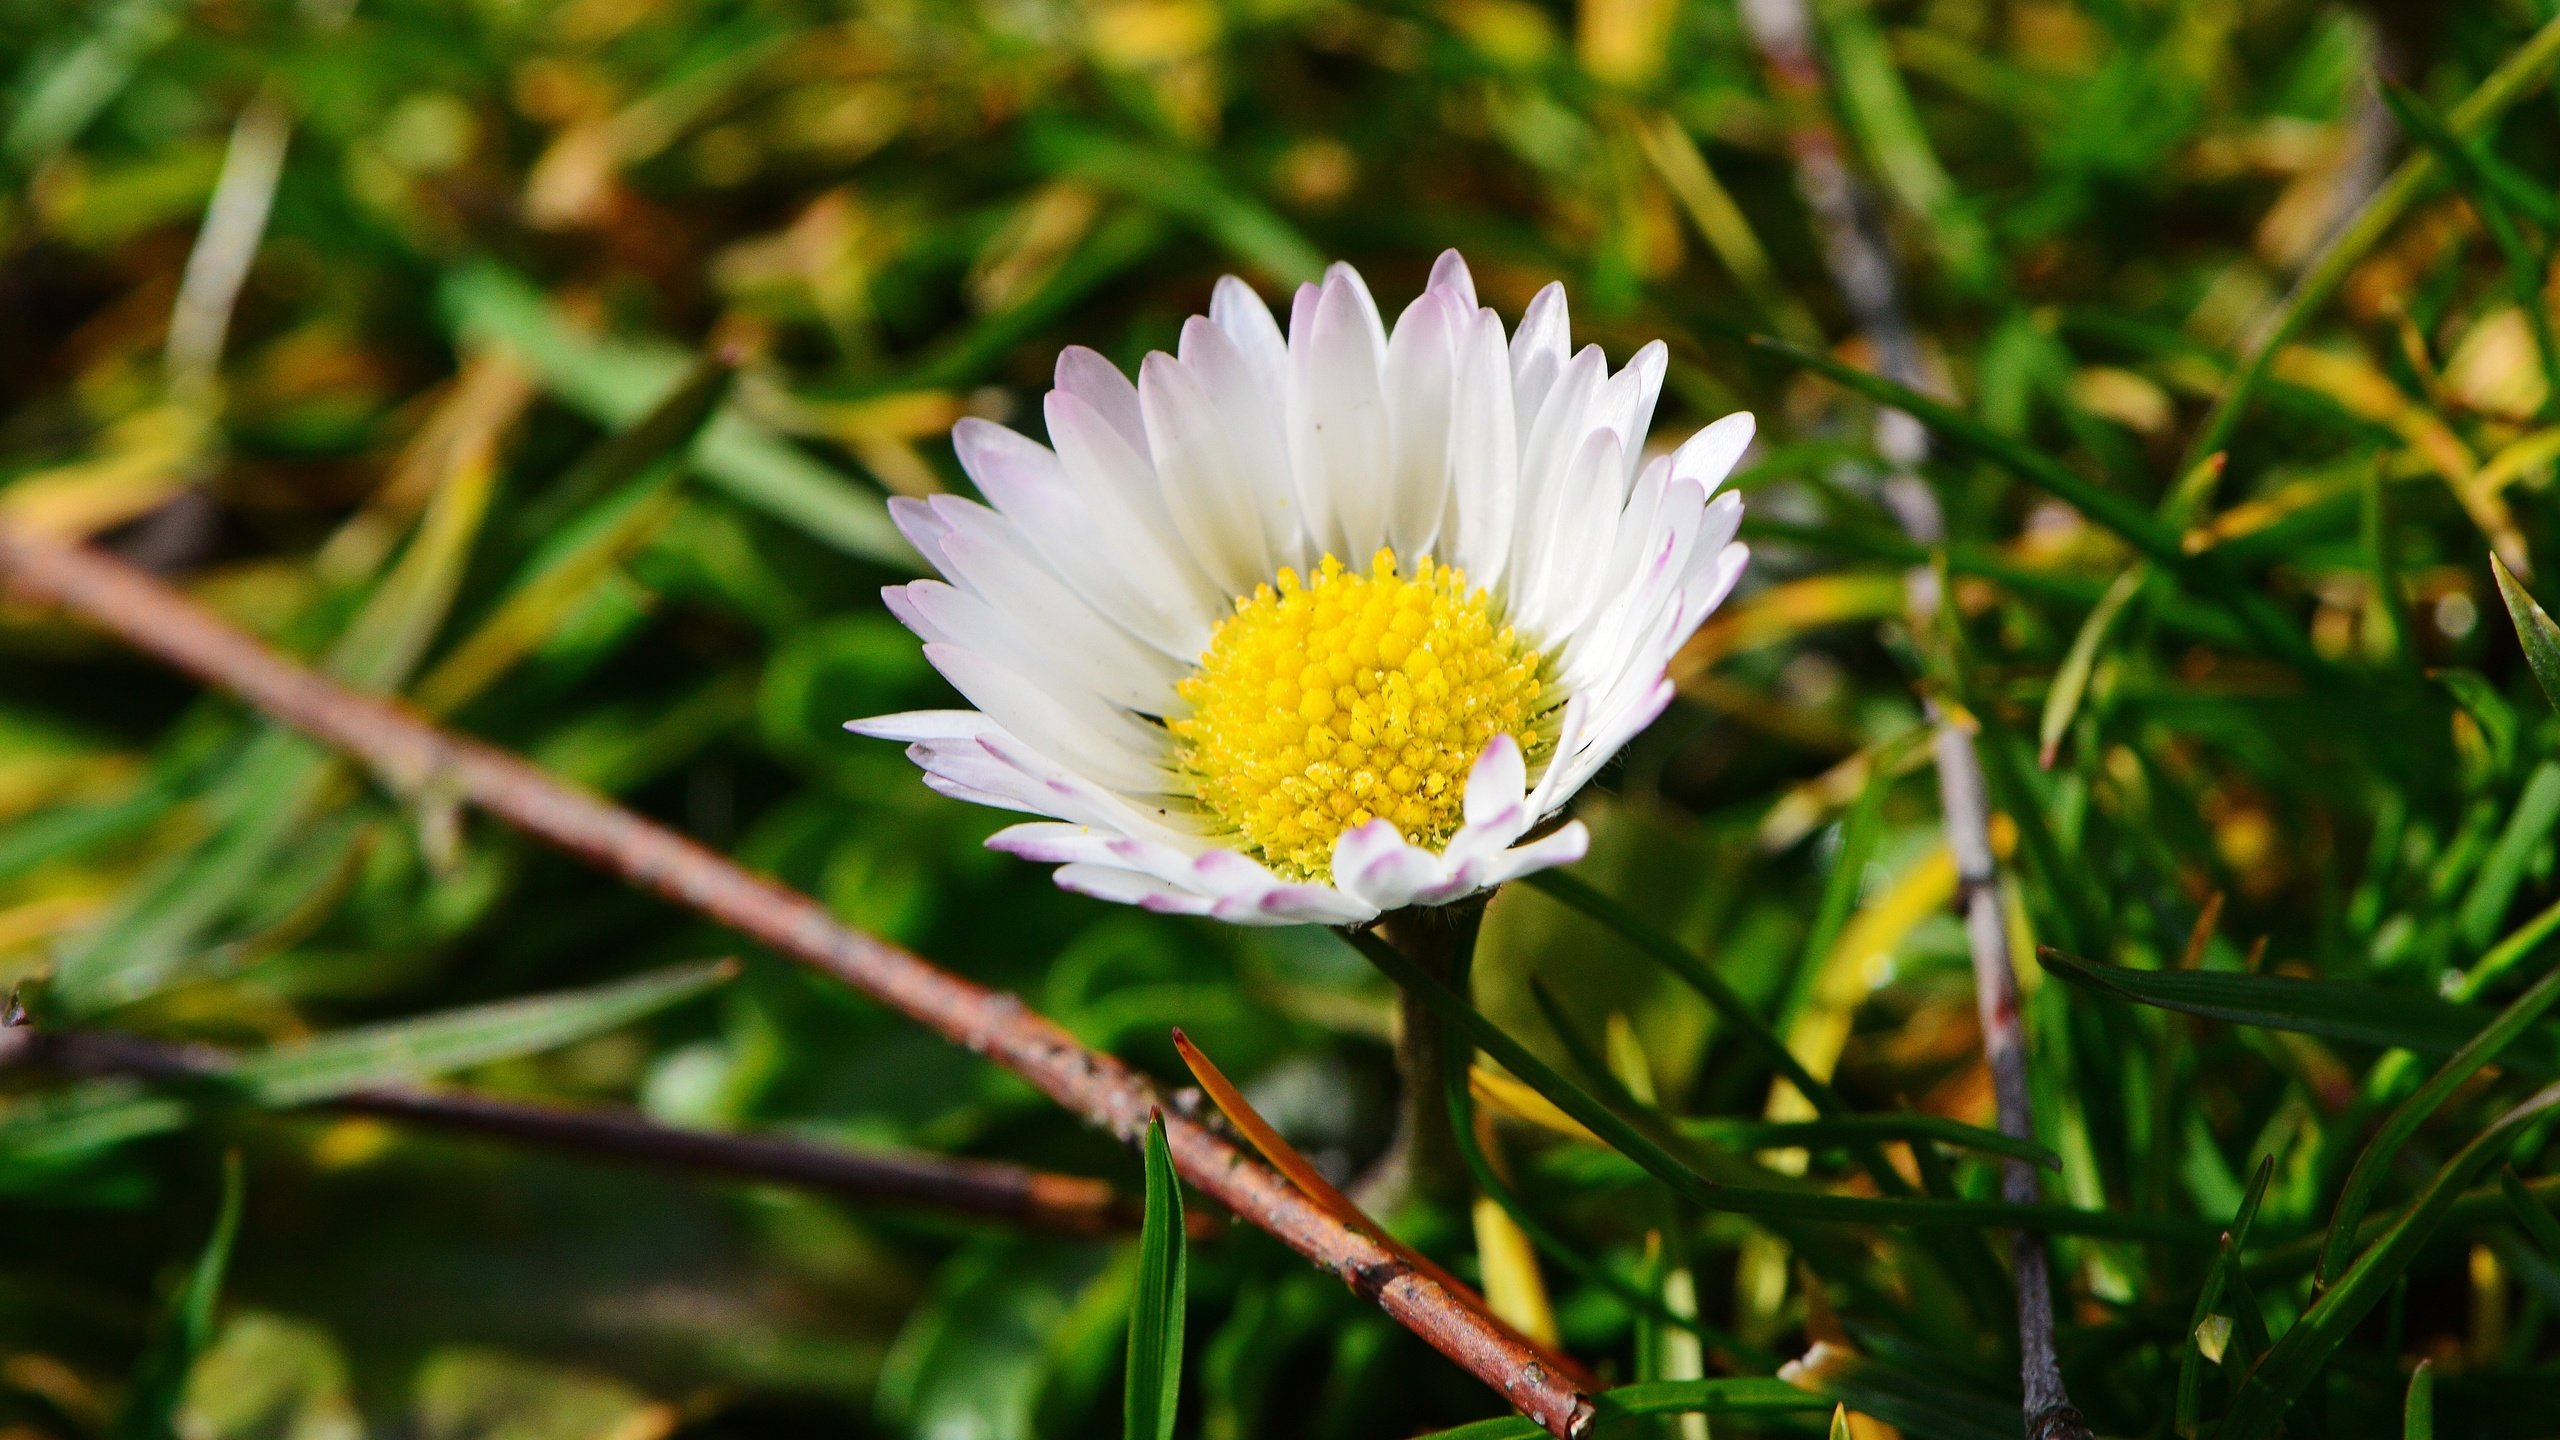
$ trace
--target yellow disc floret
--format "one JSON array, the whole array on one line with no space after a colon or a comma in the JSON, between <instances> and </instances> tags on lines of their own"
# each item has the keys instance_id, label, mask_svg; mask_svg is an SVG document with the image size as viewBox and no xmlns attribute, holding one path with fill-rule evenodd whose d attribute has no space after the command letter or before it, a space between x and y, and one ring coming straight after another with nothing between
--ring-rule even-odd
<instances>
[{"instance_id":1,"label":"yellow disc floret","mask_svg":"<svg viewBox=\"0 0 2560 1440\"><path fill-rule=\"evenodd\" d=\"M1540 654L1499 617L1486 591L1468 588L1464 573L1424 557L1405 575L1392 551L1381 549L1364 576L1327 554L1309 577L1284 568L1219 625L1195 673L1177 687L1190 712L1168 722L1180 770L1191 779L1196 798L1274 872L1293 880L1329 880L1333 845L1341 834L1383 816L1410 842L1438 851L1461 825L1465 782L1476 758L1497 734L1512 734L1534 769L1552 737Z\"/></svg>"}]
</instances>

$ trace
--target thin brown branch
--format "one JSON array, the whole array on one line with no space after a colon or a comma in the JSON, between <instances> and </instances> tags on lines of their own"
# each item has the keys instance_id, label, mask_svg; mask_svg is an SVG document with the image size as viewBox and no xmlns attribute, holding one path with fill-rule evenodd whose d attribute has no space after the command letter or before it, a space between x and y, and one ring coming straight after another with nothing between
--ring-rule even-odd
<instances>
[{"instance_id":1,"label":"thin brown branch","mask_svg":"<svg viewBox=\"0 0 2560 1440\"><path fill-rule=\"evenodd\" d=\"M817 902L501 750L441 731L395 703L352 691L280 656L152 577L94 549L28 536L0 522L0 572L21 596L75 613L187 673L237 694L268 716L364 761L394 793L461 797L526 833L837 979L1020 1076L1067 1109L1135 1147L1159 1107L1177 1170L1197 1189L1340 1278L1554 1435L1579 1436L1594 1414L1590 1399L1483 1312L1312 1202L1286 1180L1199 1123L1178 1114L1149 1079L1109 1055L1093 1051L1012 995L995 992L840 923Z\"/></svg>"},{"instance_id":2,"label":"thin brown branch","mask_svg":"<svg viewBox=\"0 0 2560 1440\"><path fill-rule=\"evenodd\" d=\"M1830 118L1827 77L1815 43L1813 14L1804 0L1743 0L1741 9L1788 119L1791 158L1830 270L1856 324L1875 349L1879 370L1913 390L1933 389L1901 300L1898 270L1869 193L1845 162L1840 135ZM2034 1129L2014 960L2001 907L1984 772L1971 733L1929 703L1944 828L1959 872L1959 896L1969 940L1986 1061L1993 1077L1998 1126L2006 1135L2032 1140ZM2091 1433L2069 1398L2056 1353L2048 1250L2041 1235L2011 1231L2026 1432L2030 1440L2089 1440ZM1924 547L1941 547L1947 538L1944 514L1935 493L1917 471L1927 452L1927 435L1912 416L1889 410L1878 417L1875 447L1892 467L1881 496L1905 533ZM1923 640L1938 628L1939 584L1934 568L1922 564L1906 576L1907 607L1914 637ZM2031 1204L2041 1200L2041 1179L2034 1164L2013 1158L2002 1163L2002 1194L2010 1203Z\"/></svg>"},{"instance_id":3,"label":"thin brown branch","mask_svg":"<svg viewBox=\"0 0 2560 1440\"><path fill-rule=\"evenodd\" d=\"M845 1147L779 1136L730 1134L666 1126L626 1112L562 1107L446 1090L383 1086L358 1089L292 1108L381 1118L405 1125L479 1136L605 1162L801 1188L855 1204L913 1209L978 1218L1047 1233L1094 1236L1135 1230L1142 1212L1136 1202L1104 1181L983 1160ZM168 1086L219 1089L237 1078L239 1056L215 1047L166 1043L117 1032L49 1032L15 1029L0 1045L0 1066L22 1064L65 1075L130 1077ZM1191 1229L1203 1238L1217 1230L1214 1217L1201 1215Z\"/></svg>"}]
</instances>

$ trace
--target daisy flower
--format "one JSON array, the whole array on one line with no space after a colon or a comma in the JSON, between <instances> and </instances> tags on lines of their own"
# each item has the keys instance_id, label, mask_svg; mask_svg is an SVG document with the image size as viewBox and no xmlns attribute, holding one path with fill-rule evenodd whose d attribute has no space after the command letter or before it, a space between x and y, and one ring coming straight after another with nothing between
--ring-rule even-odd
<instances>
[{"instance_id":1,"label":"daisy flower","mask_svg":"<svg viewBox=\"0 0 2560 1440\"><path fill-rule=\"evenodd\" d=\"M985 499L892 500L896 522L942 578L888 588L886 601L973 709L912 712L853 722L856 733L904 741L938 792L1044 818L994 835L990 845L1057 868L1059 885L1100 898L1245 923L1359 924L1404 907L1443 904L1584 855L1589 836L1578 820L1542 828L1672 697L1668 660L1732 587L1746 560L1737 495L1713 495L1753 435L1749 415L1729 416L1647 463L1642 451L1668 361L1655 341L1613 374L1597 346L1570 349L1564 291L1548 285L1509 335L1452 251L1390 331L1359 274L1344 264L1297 292L1286 332L1248 286L1230 276L1182 330L1177 354L1148 354L1135 383L1091 349L1067 349L1044 407L1050 445L973 418L953 432L959 459Z\"/></svg>"}]
</instances>

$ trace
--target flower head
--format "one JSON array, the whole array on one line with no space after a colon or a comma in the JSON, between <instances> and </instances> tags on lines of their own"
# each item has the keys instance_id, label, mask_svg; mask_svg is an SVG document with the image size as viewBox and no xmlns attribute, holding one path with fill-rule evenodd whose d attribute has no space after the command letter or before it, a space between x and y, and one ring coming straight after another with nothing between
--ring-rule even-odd
<instances>
[{"instance_id":1,"label":"flower head","mask_svg":"<svg viewBox=\"0 0 2560 1440\"><path fill-rule=\"evenodd\" d=\"M1588 834L1577 820L1535 834L1672 696L1668 660L1732 587L1744 564L1738 496L1711 497L1752 437L1750 416L1728 416L1647 464L1641 454L1667 361L1657 341L1612 375L1597 346L1570 351L1563 289L1547 286L1509 336L1453 251L1389 331L1357 272L1341 264L1298 292L1286 333L1248 287L1229 277L1183 330L1177 355L1149 354L1135 384L1092 350L1065 351L1045 407L1051 447L975 419L953 435L962 463L987 500L891 501L898 524L943 578L889 588L886 599L974 710L912 712L852 723L858 733L902 740L941 793L1049 818L1004 829L989 844L1058 868L1060 885L1103 898L1246 923L1359 923L1396 908L1444 903L1585 854Z\"/></svg>"}]
</instances>

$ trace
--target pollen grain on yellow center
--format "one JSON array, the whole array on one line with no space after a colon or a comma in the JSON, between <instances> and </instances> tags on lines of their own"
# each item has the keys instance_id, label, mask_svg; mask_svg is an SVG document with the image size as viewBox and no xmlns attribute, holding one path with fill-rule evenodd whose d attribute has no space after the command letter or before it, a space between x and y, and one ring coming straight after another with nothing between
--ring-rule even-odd
<instances>
[{"instance_id":1,"label":"pollen grain on yellow center","mask_svg":"<svg viewBox=\"0 0 2560 1440\"><path fill-rule=\"evenodd\" d=\"M1512 734L1534 769L1552 738L1551 704L1539 653L1501 619L1485 590L1468 588L1464 572L1422 558L1405 574L1392 551L1381 549L1363 575L1328 554L1308 577L1285 568L1219 625L1196 671L1177 687L1190 712L1168 722L1180 769L1191 779L1197 800L1276 873L1293 880L1329 880L1334 842L1345 832L1384 816L1410 842L1438 851L1461 826L1465 783L1474 761L1497 734Z\"/></svg>"}]
</instances>

